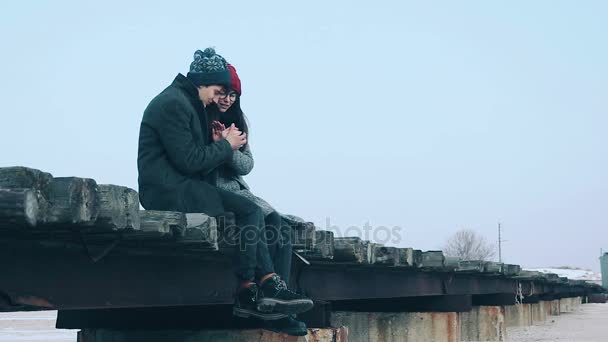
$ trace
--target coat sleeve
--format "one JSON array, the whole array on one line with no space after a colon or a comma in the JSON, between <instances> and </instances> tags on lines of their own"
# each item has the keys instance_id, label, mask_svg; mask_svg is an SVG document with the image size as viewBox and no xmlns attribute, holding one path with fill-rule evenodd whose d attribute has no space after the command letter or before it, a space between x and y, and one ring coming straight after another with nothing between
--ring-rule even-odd
<instances>
[{"instance_id":1,"label":"coat sleeve","mask_svg":"<svg viewBox=\"0 0 608 342\"><path fill-rule=\"evenodd\" d=\"M158 113L159 123L157 127L157 132L170 160L179 171L185 174L207 173L223 163L229 161L232 157L232 149L228 141L223 140L202 146L196 143L193 137L187 112L183 105L174 102L173 104L167 105Z\"/></svg>"},{"instance_id":2,"label":"coat sleeve","mask_svg":"<svg viewBox=\"0 0 608 342\"><path fill-rule=\"evenodd\" d=\"M249 144L247 144L243 150L238 150L234 151L232 158L228 163L227 166L234 170L237 174L242 176L250 173L254 166L254 162L253 158Z\"/></svg>"}]
</instances>

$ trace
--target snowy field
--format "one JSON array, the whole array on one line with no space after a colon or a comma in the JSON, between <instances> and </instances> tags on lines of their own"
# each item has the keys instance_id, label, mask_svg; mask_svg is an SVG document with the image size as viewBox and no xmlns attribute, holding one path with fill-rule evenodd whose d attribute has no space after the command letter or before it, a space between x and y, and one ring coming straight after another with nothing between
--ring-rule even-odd
<instances>
[{"instance_id":1,"label":"snowy field","mask_svg":"<svg viewBox=\"0 0 608 342\"><path fill-rule=\"evenodd\" d=\"M549 316L545 324L529 327L507 328L507 341L521 342L536 341L546 342L551 341L578 342L604 342L608 341L608 304L586 304L581 306L574 312L568 313L564 313L559 316Z\"/></svg>"},{"instance_id":2,"label":"snowy field","mask_svg":"<svg viewBox=\"0 0 608 342\"><path fill-rule=\"evenodd\" d=\"M55 329L55 323L57 315L57 311L36 311L34 312L16 312L4 313L0 312L0 342L39 342L43 341L62 342L76 342L77 330L63 330Z\"/></svg>"},{"instance_id":3,"label":"snowy field","mask_svg":"<svg viewBox=\"0 0 608 342\"><path fill-rule=\"evenodd\" d=\"M601 274L590 270L579 269L569 268L525 268L525 270L536 271L546 273L553 273L557 274L561 277L568 277L569 279L590 281L591 282L601 284Z\"/></svg>"}]
</instances>

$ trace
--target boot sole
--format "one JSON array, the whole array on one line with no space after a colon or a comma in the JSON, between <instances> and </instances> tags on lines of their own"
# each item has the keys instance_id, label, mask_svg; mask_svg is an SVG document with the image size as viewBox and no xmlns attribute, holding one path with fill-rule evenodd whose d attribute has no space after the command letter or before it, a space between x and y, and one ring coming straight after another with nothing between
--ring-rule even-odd
<instances>
[{"instance_id":1,"label":"boot sole","mask_svg":"<svg viewBox=\"0 0 608 342\"><path fill-rule=\"evenodd\" d=\"M287 316L286 314L278 313L268 313L238 308L233 308L233 315L243 318L250 318L252 317L267 321L270 320L276 320L286 318Z\"/></svg>"},{"instance_id":2,"label":"boot sole","mask_svg":"<svg viewBox=\"0 0 608 342\"><path fill-rule=\"evenodd\" d=\"M263 298L258 300L257 309L262 312L276 312L289 315L301 313L312 309L314 305L311 299L306 299L286 301L274 298Z\"/></svg>"}]
</instances>

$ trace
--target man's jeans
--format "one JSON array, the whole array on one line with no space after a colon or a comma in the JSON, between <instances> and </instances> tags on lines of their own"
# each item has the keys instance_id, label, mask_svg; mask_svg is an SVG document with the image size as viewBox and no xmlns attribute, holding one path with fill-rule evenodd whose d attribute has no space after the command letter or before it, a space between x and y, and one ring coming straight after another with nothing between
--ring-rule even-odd
<instances>
[{"instance_id":1,"label":"man's jeans","mask_svg":"<svg viewBox=\"0 0 608 342\"><path fill-rule=\"evenodd\" d=\"M292 255L292 228L281 218L280 214L275 211L265 217L266 231L266 238L268 245L268 249L270 253L276 273L284 280L289 283L291 269Z\"/></svg>"},{"instance_id":2,"label":"man's jeans","mask_svg":"<svg viewBox=\"0 0 608 342\"><path fill-rule=\"evenodd\" d=\"M244 197L228 191L218 189L225 210L234 213L236 221L240 234L240 244L237 248L237 276L241 282L254 281L270 273L274 273L273 263L270 255L266 239L264 215L261 209L252 201Z\"/></svg>"}]
</instances>

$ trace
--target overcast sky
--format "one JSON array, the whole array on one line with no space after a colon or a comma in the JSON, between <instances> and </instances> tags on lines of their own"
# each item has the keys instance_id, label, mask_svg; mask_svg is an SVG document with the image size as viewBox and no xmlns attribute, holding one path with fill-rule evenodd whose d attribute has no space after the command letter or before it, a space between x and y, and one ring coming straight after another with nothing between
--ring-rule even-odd
<instances>
[{"instance_id":1,"label":"overcast sky","mask_svg":"<svg viewBox=\"0 0 608 342\"><path fill-rule=\"evenodd\" d=\"M504 227L503 261L530 266L577 266L599 270L600 247L608 248L608 155L607 114L608 64L608 5L603 1L333 1L279 2L263 5L258 2L163 1L160 5L150 1L5 1L0 4L0 64L1 166L24 165L45 170L56 176L79 176L137 188L136 158L139 126L144 107L181 72L187 72L194 50L212 46L236 66L243 83L242 105L251 123L250 140L257 165L247 179L254 191L282 212L299 215L326 229L327 220L344 231L348 226L401 227L396 245L438 250L456 230L470 227L495 242L498 222Z\"/></svg>"}]
</instances>

